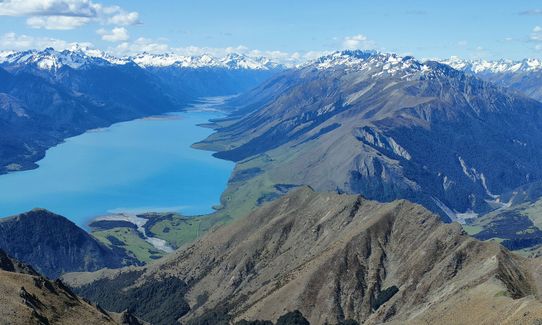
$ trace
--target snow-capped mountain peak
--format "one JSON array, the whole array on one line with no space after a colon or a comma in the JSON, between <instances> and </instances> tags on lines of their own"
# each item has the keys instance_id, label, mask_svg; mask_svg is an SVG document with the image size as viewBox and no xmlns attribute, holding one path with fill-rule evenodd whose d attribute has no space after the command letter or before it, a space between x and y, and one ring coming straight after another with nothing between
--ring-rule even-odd
<instances>
[{"instance_id":1,"label":"snow-capped mountain peak","mask_svg":"<svg viewBox=\"0 0 542 325\"><path fill-rule=\"evenodd\" d=\"M11 55L15 53L15 51L11 51L5 50L4 51L0 51L0 63L1 63L7 60L7 56L8 57Z\"/></svg>"},{"instance_id":2,"label":"snow-capped mountain peak","mask_svg":"<svg viewBox=\"0 0 542 325\"><path fill-rule=\"evenodd\" d=\"M355 67L367 62L370 57L378 55L378 53L374 51L365 51L358 50L354 51L337 51L301 65L300 67L311 66L315 67L322 70L341 66L344 67Z\"/></svg>"},{"instance_id":3,"label":"snow-capped mountain peak","mask_svg":"<svg viewBox=\"0 0 542 325\"><path fill-rule=\"evenodd\" d=\"M145 68L152 67L168 67L191 68L198 68L218 66L218 60L212 56L207 54L196 56L188 56L171 53L160 54L143 53L126 58Z\"/></svg>"},{"instance_id":4,"label":"snow-capped mountain peak","mask_svg":"<svg viewBox=\"0 0 542 325\"><path fill-rule=\"evenodd\" d=\"M242 54L231 53L223 57L216 57L210 54L194 55L189 56L171 53L159 54L142 53L137 55L126 57L117 57L109 54L103 51L82 46L77 45L67 50L59 51L49 48L40 51L36 50L30 50L17 52L11 51L6 51L0 52L0 65L7 66L32 66L41 70L56 71L65 66L75 69L81 69L91 64L98 65L122 65L132 62L143 68L160 68L165 67L188 68L218 68L236 70L270 70L280 68L283 66L263 57L252 57Z\"/></svg>"},{"instance_id":5,"label":"snow-capped mountain peak","mask_svg":"<svg viewBox=\"0 0 542 325\"><path fill-rule=\"evenodd\" d=\"M230 53L220 60L221 64L231 69L242 69L265 70L269 70L274 69L281 66L278 64L273 62L269 59L264 57L250 57L245 55L234 53Z\"/></svg>"},{"instance_id":6,"label":"snow-capped mountain peak","mask_svg":"<svg viewBox=\"0 0 542 325\"><path fill-rule=\"evenodd\" d=\"M78 49L74 51L69 50L57 51L52 48L47 48L41 51L31 50L10 53L0 57L0 63L4 65L19 66L34 66L42 70L46 70L55 71L65 66L75 69L79 69L89 64L102 65L109 64L109 62L103 58L90 56L81 49Z\"/></svg>"},{"instance_id":7,"label":"snow-capped mountain peak","mask_svg":"<svg viewBox=\"0 0 542 325\"><path fill-rule=\"evenodd\" d=\"M451 73L450 68L446 66L433 61L420 62L411 56L403 56L392 53L384 53L373 51L350 50L348 51L338 51L328 55L324 56L300 66L300 68L305 68L323 70L339 70L349 72L364 72L372 78L387 77L395 77L405 79L428 78L433 78L445 74Z\"/></svg>"},{"instance_id":8,"label":"snow-capped mountain peak","mask_svg":"<svg viewBox=\"0 0 542 325\"><path fill-rule=\"evenodd\" d=\"M525 59L517 61L502 59L493 61L480 59L474 60L467 60L456 57L451 57L450 59L442 60L441 63L448 65L456 69L475 74L488 73L506 73L529 72L542 71L542 60L538 59Z\"/></svg>"},{"instance_id":9,"label":"snow-capped mountain peak","mask_svg":"<svg viewBox=\"0 0 542 325\"><path fill-rule=\"evenodd\" d=\"M170 66L184 68L216 68L237 69L268 70L276 68L280 66L266 58L256 58L247 56L242 54L232 53L220 58L207 54L187 56L170 53L162 54L155 54L143 53L129 58L142 67L168 67Z\"/></svg>"}]
</instances>

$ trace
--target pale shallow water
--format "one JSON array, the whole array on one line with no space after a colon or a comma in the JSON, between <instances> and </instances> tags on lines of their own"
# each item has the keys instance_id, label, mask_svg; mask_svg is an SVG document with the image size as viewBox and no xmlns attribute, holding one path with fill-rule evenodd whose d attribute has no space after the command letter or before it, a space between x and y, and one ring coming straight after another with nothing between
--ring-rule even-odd
<instances>
[{"instance_id":1,"label":"pale shallow water","mask_svg":"<svg viewBox=\"0 0 542 325\"><path fill-rule=\"evenodd\" d=\"M214 158L212 153L191 148L191 144L206 138L213 130L196 126L218 116L218 112L209 111L209 104L192 107L190 112L169 114L167 118L148 118L115 124L108 128L93 131L68 139L63 143L47 151L45 158L38 162L39 168L0 176L0 216L8 216L27 211L35 207L45 208L68 218L82 227L95 217L103 214L122 212L133 213L153 211L174 211L189 215L205 214L212 211L212 206L218 203L234 165L230 162Z\"/></svg>"}]
</instances>

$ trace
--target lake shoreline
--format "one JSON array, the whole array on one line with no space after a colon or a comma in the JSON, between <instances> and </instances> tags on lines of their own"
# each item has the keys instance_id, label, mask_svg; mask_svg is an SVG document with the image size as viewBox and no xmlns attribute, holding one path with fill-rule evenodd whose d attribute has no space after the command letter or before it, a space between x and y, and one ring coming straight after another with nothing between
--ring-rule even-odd
<instances>
[{"instance_id":1,"label":"lake shoreline","mask_svg":"<svg viewBox=\"0 0 542 325\"><path fill-rule=\"evenodd\" d=\"M224 104L223 100L212 99L202 99L197 103L186 108L181 111L168 113L158 116L152 116L116 123L107 128L101 128L88 131L80 135L72 137L66 139L60 144L47 150L44 158L38 162L36 169L7 174L0 176L0 190L2 190L2 182L11 177L16 177L16 175L23 175L27 178L26 174L38 171L38 173L45 168L51 168L49 160L51 160L50 156L54 156L58 150L63 150L67 146L79 145L87 149L89 148L94 149L96 146L103 145L98 142L88 140L82 140L83 138L102 137L109 137L114 136L120 130L134 128L134 124L144 124L138 127L148 128L147 133L144 137L164 137L164 144L161 142L150 143L148 139L138 139L142 142L147 142L144 150L149 151L149 155L154 156L154 162L145 162L148 158L144 157L142 151L137 154L127 153L134 156L133 161L125 159L127 167L134 163L133 162L143 158L144 162L139 161L131 167L138 172L144 171L144 167L148 166L150 176L144 176L144 173L136 177L145 178L159 177L163 182L156 180L149 180L151 186L161 186L161 184L170 182L167 176L168 172L175 169L175 162L181 162L177 168L178 170L187 169L186 173L196 174L188 178L197 188L198 184L198 180L197 176L200 175L207 187L215 181L199 169L212 168L207 172L212 174L211 170L218 168L220 176L218 181L221 185L217 185L218 189L212 189L209 193L208 204L203 204L203 200L198 198L195 204L184 204L180 201L190 201L190 192L197 192L192 195L206 196L202 189L186 191L177 190L180 199L176 204L172 204L174 201L171 196L166 198L164 204L155 204L161 200L148 200L150 204L144 204L136 198L139 195L134 195L134 200L137 200L137 206L133 204L125 204L120 201L118 205L112 204L109 209L104 209L101 213L97 212L81 213L76 216L69 212L70 209L59 209L55 208L55 204L42 204L38 205L30 204L25 208L16 209L12 207L2 209L4 210L1 215L6 216L24 212L36 207L44 208L64 216L78 224L81 227L88 231L88 224L100 216L103 215L116 208L124 206L130 209L145 206L150 207L141 212L156 212L155 207L160 211L166 211L162 207L169 207L178 206L188 207L186 211L180 210L170 212L181 212L185 215L191 215L195 216L206 215L214 212L212 207L220 203L220 197L226 188L228 180L233 170L234 164L214 157L210 153L192 148L192 144L208 136L212 130L201 127L200 124L207 123L211 119L223 116L225 110L209 110L214 105L216 106ZM67 186L64 188L55 188L49 193L43 192L43 197L39 197L39 193L33 195L43 202L49 202L44 198L55 192L57 197L63 196L69 201L71 196L76 196L80 189ZM124 147L115 148L115 141L105 140L114 143L109 146L105 146L109 153L121 156L126 152ZM185 157L190 160L194 167L191 167L182 162L182 158L177 153L178 150L183 151L192 150L193 152L185 153ZM133 188L138 186L145 187L145 183L137 179L128 192L134 192ZM111 196L118 196L125 200L128 193L123 197L121 189L117 189ZM161 189L154 193L147 191L142 192L153 194L155 198L159 198L165 190ZM132 146L136 147L140 145L137 141L130 140L130 136L126 136L129 141L128 147ZM83 156L85 155L84 150L73 149L74 156ZM158 164L164 165L168 171L166 172L157 169L156 165L156 161L162 161ZM122 163L113 172L112 177L117 173L121 174L127 170L122 170ZM105 154L105 164L103 169L107 169L108 160L116 160L111 158ZM69 170L64 174L55 169L56 174L62 176L69 174ZM178 187L188 189L187 184L178 184ZM199 110L197 105L202 105L205 109ZM132 131L131 136L137 136L137 132ZM178 174L173 179L183 179ZM169 158L174 158L170 163L174 166L169 166ZM84 179L85 175L78 175L76 176ZM99 200L95 200L100 204L106 204ZM189 172L186 167L195 169ZM178 127L174 127L175 123L180 123ZM180 142L185 145L184 150L181 146ZM107 188L110 184L106 184L102 187ZM183 133L182 129L190 129ZM168 145L172 145L172 149L168 148ZM3 202L0 198L0 206ZM80 158L74 157L75 161ZM81 210L86 208L82 205ZM87 167L84 162L82 166ZM177 141L172 140L173 136ZM169 193L164 193L166 197ZM82 216L87 214L87 218ZM90 169L94 168L91 164ZM145 195L141 196L148 199ZM57 160L63 163L62 160Z\"/></svg>"}]
</instances>

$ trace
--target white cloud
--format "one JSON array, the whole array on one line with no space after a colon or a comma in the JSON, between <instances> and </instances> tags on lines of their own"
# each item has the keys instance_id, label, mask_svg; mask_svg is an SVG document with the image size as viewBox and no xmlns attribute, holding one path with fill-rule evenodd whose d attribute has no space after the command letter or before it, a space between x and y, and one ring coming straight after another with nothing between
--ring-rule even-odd
<instances>
[{"instance_id":1,"label":"white cloud","mask_svg":"<svg viewBox=\"0 0 542 325\"><path fill-rule=\"evenodd\" d=\"M136 12L124 12L122 11L109 18L108 21L111 24L123 26L138 24L140 23L139 18L139 14Z\"/></svg>"},{"instance_id":2,"label":"white cloud","mask_svg":"<svg viewBox=\"0 0 542 325\"><path fill-rule=\"evenodd\" d=\"M528 10L520 12L520 15L542 15L542 9L532 9Z\"/></svg>"},{"instance_id":3,"label":"white cloud","mask_svg":"<svg viewBox=\"0 0 542 325\"><path fill-rule=\"evenodd\" d=\"M116 54L121 55L131 55L144 52L151 53L162 53L170 51L169 45L160 41L156 41L151 39L141 37L132 42L124 42L115 47L112 51Z\"/></svg>"},{"instance_id":4,"label":"white cloud","mask_svg":"<svg viewBox=\"0 0 542 325\"><path fill-rule=\"evenodd\" d=\"M471 49L470 58L473 59L482 59L486 58L491 57L491 52L485 48L481 46L477 46L473 49Z\"/></svg>"},{"instance_id":5,"label":"white cloud","mask_svg":"<svg viewBox=\"0 0 542 325\"><path fill-rule=\"evenodd\" d=\"M308 51L302 56L306 59L311 60L316 59L322 56L327 55L331 53L331 51Z\"/></svg>"},{"instance_id":6,"label":"white cloud","mask_svg":"<svg viewBox=\"0 0 542 325\"><path fill-rule=\"evenodd\" d=\"M30 27L36 28L55 29L73 29L92 22L122 26L132 25L140 23L138 12L128 12L117 6L108 6L88 0L0 0L0 16L28 16L27 23Z\"/></svg>"},{"instance_id":7,"label":"white cloud","mask_svg":"<svg viewBox=\"0 0 542 325\"><path fill-rule=\"evenodd\" d=\"M532 32L530 36L530 40L540 42L538 41L542 41L542 27L538 26L535 26L532 31Z\"/></svg>"},{"instance_id":8,"label":"white cloud","mask_svg":"<svg viewBox=\"0 0 542 325\"><path fill-rule=\"evenodd\" d=\"M530 41L536 43L533 48L537 51L541 51L542 49L542 27L540 26L535 26L532 31L529 38Z\"/></svg>"},{"instance_id":9,"label":"white cloud","mask_svg":"<svg viewBox=\"0 0 542 325\"><path fill-rule=\"evenodd\" d=\"M76 28L84 25L88 23L91 19L87 17L67 16L34 16L28 18L26 22L29 27L35 28L39 29L42 28L50 30L67 30Z\"/></svg>"},{"instance_id":10,"label":"white cloud","mask_svg":"<svg viewBox=\"0 0 542 325\"><path fill-rule=\"evenodd\" d=\"M359 35L349 36L345 37L342 42L342 45L344 49L354 50L357 49L374 49L375 45L377 44L373 41L369 40L366 36L362 34L357 34Z\"/></svg>"},{"instance_id":11,"label":"white cloud","mask_svg":"<svg viewBox=\"0 0 542 325\"><path fill-rule=\"evenodd\" d=\"M100 9L102 5L96 4L89 0L4 0L0 2L0 15L9 16L68 16L91 17L95 17Z\"/></svg>"},{"instance_id":12,"label":"white cloud","mask_svg":"<svg viewBox=\"0 0 542 325\"><path fill-rule=\"evenodd\" d=\"M126 41L129 39L129 35L127 29L123 27L118 27L114 28L110 31L108 31L102 28L102 29L97 30L97 34L101 35L103 41L104 40L110 42L115 42Z\"/></svg>"},{"instance_id":13,"label":"white cloud","mask_svg":"<svg viewBox=\"0 0 542 325\"><path fill-rule=\"evenodd\" d=\"M43 37L34 37L26 35L17 35L16 33L10 32L11 33L6 33L0 36L0 49L11 50L43 49L48 47L52 47L58 50L61 50L73 48L77 45L85 47L90 47L94 46L90 43L85 42L85 43L68 42L63 40L53 38Z\"/></svg>"}]
</instances>

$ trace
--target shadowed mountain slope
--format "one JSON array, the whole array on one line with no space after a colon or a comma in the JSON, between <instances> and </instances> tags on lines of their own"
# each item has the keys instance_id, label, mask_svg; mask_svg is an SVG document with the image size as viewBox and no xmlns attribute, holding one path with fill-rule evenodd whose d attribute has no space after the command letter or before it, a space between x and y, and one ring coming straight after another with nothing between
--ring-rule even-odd
<instances>
[{"instance_id":1,"label":"shadowed mountain slope","mask_svg":"<svg viewBox=\"0 0 542 325\"><path fill-rule=\"evenodd\" d=\"M94 271L105 267L116 268L139 262L131 257L122 249L111 249L100 242L72 222L63 217L42 209L36 209L29 212L14 216L0 219L0 248L15 258L34 267L41 273L51 278L55 278L66 272L85 271Z\"/></svg>"},{"instance_id":2,"label":"shadowed mountain slope","mask_svg":"<svg viewBox=\"0 0 542 325\"><path fill-rule=\"evenodd\" d=\"M219 131L195 147L219 151L215 156L238 162L237 170L258 168L262 171L258 177L276 184L307 184L318 190L359 193L371 199L386 201L402 198L419 203L448 219L462 219L465 213L484 213L502 204L498 196L524 184L542 178L541 160L535 158L542 149L542 103L436 62L421 63L410 57L359 51L331 54L298 69L280 74L249 93L236 99L236 103L247 103L232 114L234 118L215 124Z\"/></svg>"}]
</instances>

